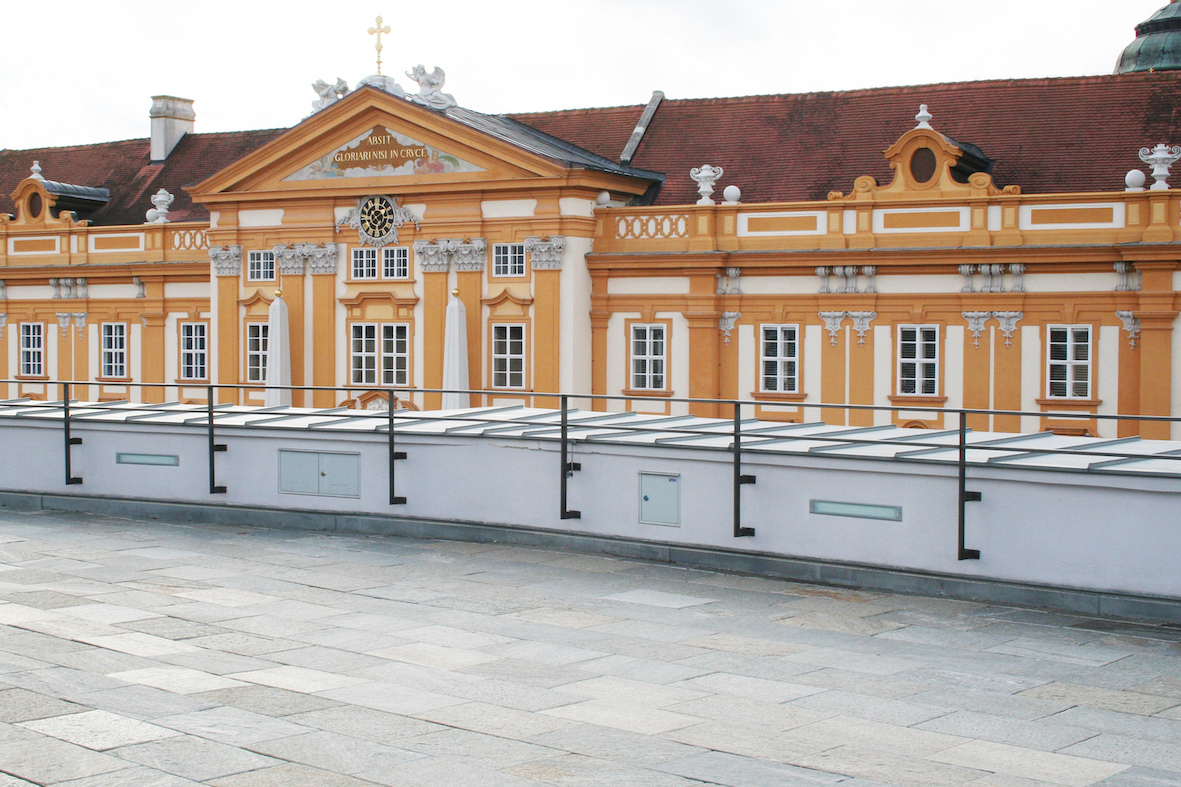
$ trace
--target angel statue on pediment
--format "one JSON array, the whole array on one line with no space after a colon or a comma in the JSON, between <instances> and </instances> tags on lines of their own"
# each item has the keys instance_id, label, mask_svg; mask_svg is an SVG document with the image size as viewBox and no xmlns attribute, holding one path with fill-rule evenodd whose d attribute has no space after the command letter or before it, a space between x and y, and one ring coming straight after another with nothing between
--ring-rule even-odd
<instances>
[{"instance_id":1,"label":"angel statue on pediment","mask_svg":"<svg viewBox=\"0 0 1181 787\"><path fill-rule=\"evenodd\" d=\"M335 103L349 93L349 86L344 80L338 77L335 84L330 84L321 79L312 84L312 88L320 98L312 102L313 114Z\"/></svg>"},{"instance_id":2,"label":"angel statue on pediment","mask_svg":"<svg viewBox=\"0 0 1181 787\"><path fill-rule=\"evenodd\" d=\"M420 63L410 71L406 72L407 76L419 84L419 94L410 97L410 100L433 109L445 109L452 106L457 106L457 102L451 94L445 93L441 90L445 82L445 72L437 66L429 75L424 66Z\"/></svg>"}]
</instances>

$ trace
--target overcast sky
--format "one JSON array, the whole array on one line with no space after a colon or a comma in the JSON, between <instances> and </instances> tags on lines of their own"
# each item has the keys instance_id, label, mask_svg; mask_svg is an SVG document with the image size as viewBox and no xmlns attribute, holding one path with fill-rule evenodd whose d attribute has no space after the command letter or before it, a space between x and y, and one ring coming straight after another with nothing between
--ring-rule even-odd
<instances>
[{"instance_id":1,"label":"overcast sky","mask_svg":"<svg viewBox=\"0 0 1181 787\"><path fill-rule=\"evenodd\" d=\"M448 91L465 107L495 113L646 103L655 88L674 99L836 90L968 80L1109 74L1121 50L1134 38L1134 26L1168 3L1164 0L752 0L437 0L422 2L379 0L202 0L193 3L162 0L44 0L5 4L0 45L0 148L16 149L86 143L148 136L151 95L167 94L196 99L197 132L292 126L309 113L315 79L355 81L375 71L374 37L365 33L379 13L393 32L383 38L383 69L412 92L418 88L402 74L417 63L445 68Z\"/></svg>"}]
</instances>

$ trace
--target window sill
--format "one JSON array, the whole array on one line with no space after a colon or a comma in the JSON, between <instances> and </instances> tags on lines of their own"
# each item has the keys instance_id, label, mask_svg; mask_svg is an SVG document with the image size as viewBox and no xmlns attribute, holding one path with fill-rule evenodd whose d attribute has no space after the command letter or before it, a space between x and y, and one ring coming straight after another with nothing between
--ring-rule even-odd
<instances>
[{"instance_id":1,"label":"window sill","mask_svg":"<svg viewBox=\"0 0 1181 787\"><path fill-rule=\"evenodd\" d=\"M185 386L200 385L210 385L210 380L206 378L195 378L191 379L183 378L178 378L175 383L175 385Z\"/></svg>"},{"instance_id":2,"label":"window sill","mask_svg":"<svg viewBox=\"0 0 1181 787\"><path fill-rule=\"evenodd\" d=\"M659 398L669 398L673 396L673 391L669 390L642 390L626 389L621 392L622 395L630 397Z\"/></svg>"},{"instance_id":3,"label":"window sill","mask_svg":"<svg viewBox=\"0 0 1181 787\"><path fill-rule=\"evenodd\" d=\"M948 397L944 396L928 395L891 395L887 397L891 404L901 406L932 407L941 407L948 401Z\"/></svg>"},{"instance_id":4,"label":"window sill","mask_svg":"<svg viewBox=\"0 0 1181 787\"><path fill-rule=\"evenodd\" d=\"M1098 407L1102 404L1102 400L1094 399L1049 398L1041 398L1034 400L1038 405L1044 408L1055 408L1059 409L1064 408L1093 409Z\"/></svg>"},{"instance_id":5,"label":"window sill","mask_svg":"<svg viewBox=\"0 0 1181 787\"><path fill-rule=\"evenodd\" d=\"M133 379L129 377L100 377L95 378L95 382L99 384L112 384L119 385L133 382Z\"/></svg>"},{"instance_id":6,"label":"window sill","mask_svg":"<svg viewBox=\"0 0 1181 787\"><path fill-rule=\"evenodd\" d=\"M805 401L808 395L804 393L757 392L750 393L750 398L760 401L783 402L791 402L796 403Z\"/></svg>"},{"instance_id":7,"label":"window sill","mask_svg":"<svg viewBox=\"0 0 1181 787\"><path fill-rule=\"evenodd\" d=\"M24 382L46 382L51 378L47 375L22 375L18 374L14 379Z\"/></svg>"}]
</instances>

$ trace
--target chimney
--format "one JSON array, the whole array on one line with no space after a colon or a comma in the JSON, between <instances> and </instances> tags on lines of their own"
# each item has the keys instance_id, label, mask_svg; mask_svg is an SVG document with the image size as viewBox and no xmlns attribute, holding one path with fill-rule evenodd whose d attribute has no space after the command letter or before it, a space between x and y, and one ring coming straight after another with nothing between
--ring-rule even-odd
<instances>
[{"instance_id":1,"label":"chimney","mask_svg":"<svg viewBox=\"0 0 1181 787\"><path fill-rule=\"evenodd\" d=\"M151 124L151 161L156 162L165 160L184 135L194 131L195 114L193 110L193 100L169 96L152 96L153 104L150 112Z\"/></svg>"}]
</instances>

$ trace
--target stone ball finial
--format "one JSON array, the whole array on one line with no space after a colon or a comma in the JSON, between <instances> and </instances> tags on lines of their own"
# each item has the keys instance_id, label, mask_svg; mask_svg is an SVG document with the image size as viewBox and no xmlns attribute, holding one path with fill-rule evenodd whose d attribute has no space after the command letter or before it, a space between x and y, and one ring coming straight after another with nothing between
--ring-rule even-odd
<instances>
[{"instance_id":1,"label":"stone ball finial","mask_svg":"<svg viewBox=\"0 0 1181 787\"><path fill-rule=\"evenodd\" d=\"M1133 169L1127 173L1125 179L1126 191L1135 192L1144 191L1144 186L1146 182L1146 176L1144 172L1137 169Z\"/></svg>"},{"instance_id":2,"label":"stone ball finial","mask_svg":"<svg viewBox=\"0 0 1181 787\"><path fill-rule=\"evenodd\" d=\"M599 206L605 206L609 203L611 198L609 192L604 190L597 195L595 199L595 203Z\"/></svg>"},{"instance_id":3,"label":"stone ball finial","mask_svg":"<svg viewBox=\"0 0 1181 787\"><path fill-rule=\"evenodd\" d=\"M723 192L724 204L739 204L741 197L741 191L739 187L733 184L726 187Z\"/></svg>"}]
</instances>

